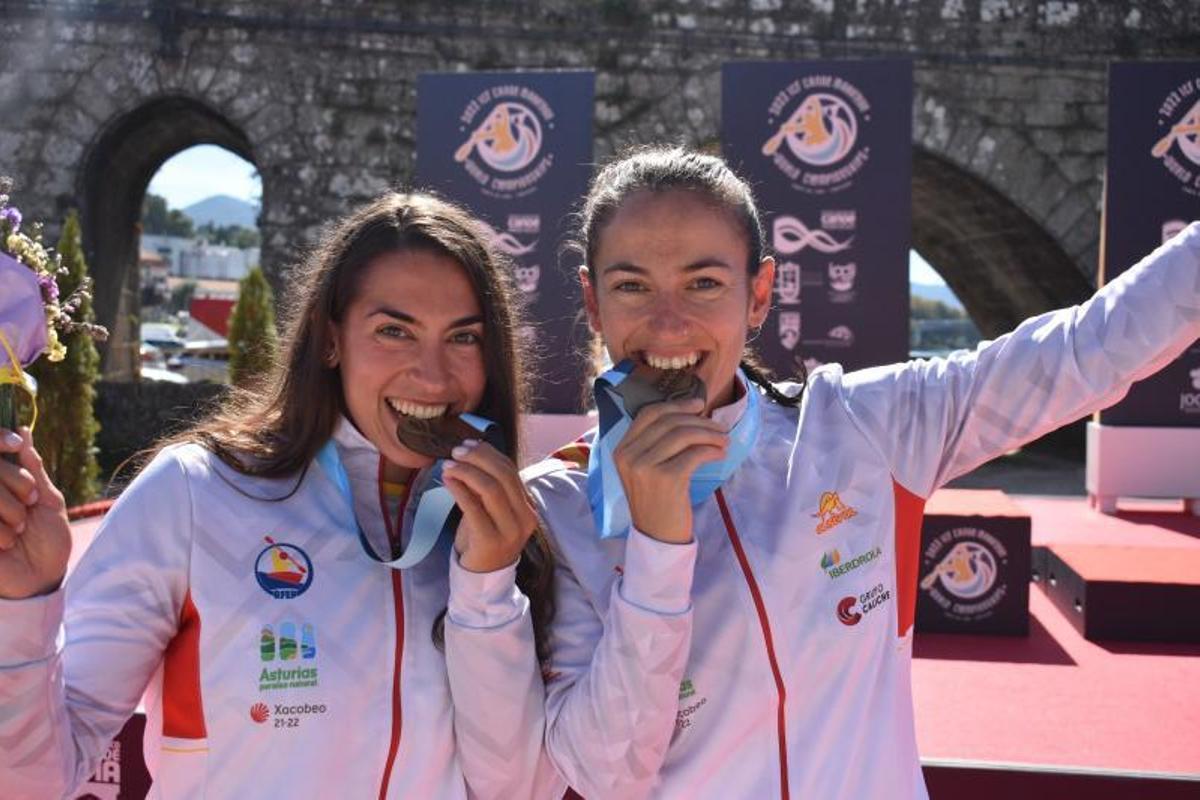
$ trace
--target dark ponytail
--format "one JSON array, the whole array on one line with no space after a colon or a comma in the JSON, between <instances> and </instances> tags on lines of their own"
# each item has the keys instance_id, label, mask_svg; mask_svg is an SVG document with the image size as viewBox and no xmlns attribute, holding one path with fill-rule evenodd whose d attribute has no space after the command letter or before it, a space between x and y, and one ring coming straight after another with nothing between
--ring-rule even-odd
<instances>
[{"instance_id":1,"label":"dark ponytail","mask_svg":"<svg viewBox=\"0 0 1200 800\"><path fill-rule=\"evenodd\" d=\"M769 399L781 405L791 407L798 407L802 401L804 390L807 384L807 369L802 362L797 362L797 373L794 378L800 386L800 390L793 397L783 393L772 383L770 370L762 364L754 353L748 350L744 355L739 365L749 380L763 389Z\"/></svg>"}]
</instances>

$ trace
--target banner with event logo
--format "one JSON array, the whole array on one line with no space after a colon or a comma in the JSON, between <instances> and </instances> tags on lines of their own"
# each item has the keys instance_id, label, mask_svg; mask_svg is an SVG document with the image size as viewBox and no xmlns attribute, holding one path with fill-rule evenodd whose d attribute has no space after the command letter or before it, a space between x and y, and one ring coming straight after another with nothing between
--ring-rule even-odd
<instances>
[{"instance_id":1,"label":"banner with event logo","mask_svg":"<svg viewBox=\"0 0 1200 800\"><path fill-rule=\"evenodd\" d=\"M722 76L722 139L725 158L754 186L770 247L777 261L773 309L754 346L780 377L793 374L800 362L811 368L826 362L837 362L850 369L904 360L908 355L910 206L912 70L909 60L726 63Z\"/></svg>"},{"instance_id":2,"label":"banner with event logo","mask_svg":"<svg viewBox=\"0 0 1200 800\"><path fill-rule=\"evenodd\" d=\"M1100 283L1111 280L1191 222L1200 218L1200 61L1180 62L1122 63L1111 65L1109 79L1108 155ZM1134 385L1123 401L1099 414L1103 424L1179 427L1200 427L1200 340L1175 361L1155 375Z\"/></svg>"},{"instance_id":3,"label":"banner with event logo","mask_svg":"<svg viewBox=\"0 0 1200 800\"><path fill-rule=\"evenodd\" d=\"M579 260L563 250L572 212L586 191L591 170L594 75L590 72L439 73L421 75L418 82L418 119L417 182L465 205L490 227L494 244L513 261L515 283L526 304L530 323L521 330L536 358L535 410L541 412L578 412L583 391L586 330L580 318L576 272Z\"/></svg>"}]
</instances>

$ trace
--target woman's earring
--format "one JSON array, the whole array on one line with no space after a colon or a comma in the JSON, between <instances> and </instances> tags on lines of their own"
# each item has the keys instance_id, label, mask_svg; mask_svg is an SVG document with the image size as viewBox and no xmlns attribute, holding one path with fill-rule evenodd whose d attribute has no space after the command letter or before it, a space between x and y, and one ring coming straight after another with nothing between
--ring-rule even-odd
<instances>
[{"instance_id":1,"label":"woman's earring","mask_svg":"<svg viewBox=\"0 0 1200 800\"><path fill-rule=\"evenodd\" d=\"M336 348L332 347L326 352L324 359L323 359L326 366L330 368L335 368L337 365L337 355Z\"/></svg>"}]
</instances>

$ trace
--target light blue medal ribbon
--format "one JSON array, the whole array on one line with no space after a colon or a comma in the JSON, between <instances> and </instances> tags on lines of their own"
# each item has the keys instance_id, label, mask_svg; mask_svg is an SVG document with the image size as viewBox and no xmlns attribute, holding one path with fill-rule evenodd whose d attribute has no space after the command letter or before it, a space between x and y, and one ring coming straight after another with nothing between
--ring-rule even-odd
<instances>
[{"instance_id":1,"label":"light blue medal ribbon","mask_svg":"<svg viewBox=\"0 0 1200 800\"><path fill-rule=\"evenodd\" d=\"M599 418L599 425L589 457L587 483L588 496L596 527L601 539L627 537L631 522L627 498L613 459L613 451L628 431L632 420L625 408L623 400L614 390L633 372L635 364L626 359L594 381L594 396ZM725 460L702 464L692 476L689 486L689 498L692 506L696 507L714 493L737 469L749 454L757 437L760 425L758 391L739 368L737 374L747 392L747 404L740 418L730 432L730 443Z\"/></svg>"},{"instance_id":2,"label":"light blue medal ribbon","mask_svg":"<svg viewBox=\"0 0 1200 800\"><path fill-rule=\"evenodd\" d=\"M424 487L413 499L416 503L410 538L407 546L398 558L388 559L381 557L374 551L355 515L353 497L348 475L336 447L334 440L330 439L317 454L316 461L334 484L342 498L351 521L357 531L362 548L370 558L393 569L406 569L415 566L425 559L439 544L448 545L452 538L462 516L443 480L443 460L438 460L429 471ZM498 449L503 449L503 437L498 424L473 414L464 413L459 417L480 433L482 438Z\"/></svg>"}]
</instances>

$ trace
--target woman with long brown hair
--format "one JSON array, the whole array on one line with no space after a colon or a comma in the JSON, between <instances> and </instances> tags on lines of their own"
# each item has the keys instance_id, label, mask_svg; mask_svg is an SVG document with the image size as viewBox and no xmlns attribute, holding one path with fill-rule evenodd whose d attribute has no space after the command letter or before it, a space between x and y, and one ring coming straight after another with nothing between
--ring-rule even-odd
<instances>
[{"instance_id":1,"label":"woman with long brown hair","mask_svg":"<svg viewBox=\"0 0 1200 800\"><path fill-rule=\"evenodd\" d=\"M542 759L542 691L537 656L552 609L548 588L553 562L515 468L525 384L508 273L473 219L464 210L428 194L387 194L339 223L291 279L292 306L281 358L270 376L248 389L232 391L210 417L164 444L116 503L65 589L61 588L71 542L61 496L49 482L27 433L0 432L0 450L20 453L20 465L0 464L0 737L0 785L6 798L64 796L85 779L146 690L146 747L156 797L249 797L279 790L291 797L524 797L558 784ZM483 709L506 725L502 744L481 736L465 709ZM54 643L64 621L64 644Z\"/></svg>"}]
</instances>

